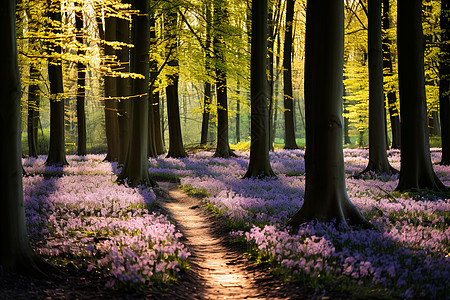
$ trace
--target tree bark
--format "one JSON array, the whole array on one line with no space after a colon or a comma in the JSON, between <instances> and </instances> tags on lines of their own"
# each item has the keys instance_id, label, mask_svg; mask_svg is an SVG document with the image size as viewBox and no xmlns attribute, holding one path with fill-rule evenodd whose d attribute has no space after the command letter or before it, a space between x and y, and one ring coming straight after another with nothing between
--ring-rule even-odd
<instances>
[{"instance_id":1,"label":"tree bark","mask_svg":"<svg viewBox=\"0 0 450 300\"><path fill-rule=\"evenodd\" d=\"M292 86L292 68L291 64L292 60L293 28L294 10L295 0L287 0L286 5L286 27L284 45L283 63L284 83L284 105L285 113L284 111L285 121L285 149L298 149L295 138L294 113L293 95Z\"/></svg>"},{"instance_id":2,"label":"tree bark","mask_svg":"<svg viewBox=\"0 0 450 300\"><path fill-rule=\"evenodd\" d=\"M439 67L439 76L440 78L439 93L440 113L441 125L442 157L441 162L442 165L450 165L450 0L441 0L441 6L440 25L442 30L441 37L441 57Z\"/></svg>"},{"instance_id":3,"label":"tree bark","mask_svg":"<svg viewBox=\"0 0 450 300\"><path fill-rule=\"evenodd\" d=\"M85 104L85 86L86 70L86 66L83 62L79 61L77 64L78 73L77 96L76 109L77 107L77 131L78 135L77 152L78 155L87 155L86 144L86 127ZM83 41L84 29L82 10L78 11L75 17L76 18L77 40L79 44L78 56L84 56L85 52L80 45L83 45Z\"/></svg>"},{"instance_id":4,"label":"tree bark","mask_svg":"<svg viewBox=\"0 0 450 300\"><path fill-rule=\"evenodd\" d=\"M148 93L150 65L149 61L150 43L150 19L149 15L150 11L150 0L142 0L138 1L133 1L133 7L138 13L133 15L133 40L134 44L131 65L131 72L143 75L144 79L134 79L132 92L133 98L130 102L130 131L127 155L121 172L117 179L120 181L125 181L131 186L143 185L152 186L157 184L150 179L148 169L148 136L149 122L148 118L149 108L149 98Z\"/></svg>"},{"instance_id":5,"label":"tree bark","mask_svg":"<svg viewBox=\"0 0 450 300\"><path fill-rule=\"evenodd\" d=\"M392 143L391 148L396 149L400 149L400 138L401 134L400 125L400 117L399 112L397 106L397 101L396 92L392 84L386 91L391 125L392 137ZM383 0L383 16L382 21L383 31L385 32L382 43L383 55L383 69L387 71L386 75L392 76L393 72L391 52L391 42L387 33L390 28L390 20L389 16L390 10L390 0Z\"/></svg>"},{"instance_id":6,"label":"tree bark","mask_svg":"<svg viewBox=\"0 0 450 300\"><path fill-rule=\"evenodd\" d=\"M104 90L105 98L104 102L105 120L105 127L107 143L107 156L104 160L114 162L119 160L119 139L117 109L117 78L106 75L104 78ZM116 24L117 26L116 18L110 17L105 19L105 31L104 35L106 41L116 41ZM112 56L116 54L116 52L111 45L104 45L104 51L106 56Z\"/></svg>"},{"instance_id":7,"label":"tree bark","mask_svg":"<svg viewBox=\"0 0 450 300\"><path fill-rule=\"evenodd\" d=\"M383 75L382 35L381 24L381 8L382 4L381 0L368 0L368 52L369 86L369 161L368 165L362 173L371 172L382 174L383 173L387 174L396 173L397 171L391 167L387 158L386 147L386 129L385 122L386 118L384 102Z\"/></svg>"},{"instance_id":8,"label":"tree bark","mask_svg":"<svg viewBox=\"0 0 450 300\"><path fill-rule=\"evenodd\" d=\"M269 88L266 74L267 52L267 19L268 15L267 8L267 0L252 1L252 18L251 41L251 134L250 157L249 166L244 178L259 177L271 177L275 175L270 165L269 152L269 134L268 97Z\"/></svg>"},{"instance_id":9,"label":"tree bark","mask_svg":"<svg viewBox=\"0 0 450 300\"><path fill-rule=\"evenodd\" d=\"M208 134L209 124L211 105L211 84L207 78L204 83L204 97L202 111L202 125L200 145L206 145L208 142ZM210 3L208 0L205 4L206 12L206 30L205 53L205 72L208 77L211 72L211 54L210 50L211 46L211 33L212 15Z\"/></svg>"},{"instance_id":10,"label":"tree bark","mask_svg":"<svg viewBox=\"0 0 450 300\"><path fill-rule=\"evenodd\" d=\"M36 83L39 75L37 70L31 61L30 66L30 83L28 87L28 102L27 100L28 112L27 124L28 142L29 156L37 158L39 150L38 147L38 129L39 119L40 101L39 88Z\"/></svg>"},{"instance_id":11,"label":"tree bark","mask_svg":"<svg viewBox=\"0 0 450 300\"><path fill-rule=\"evenodd\" d=\"M236 139L236 143L239 143L240 141L240 113L241 115L240 108L240 93L241 95L240 86L240 82L241 81L237 80L237 94L236 113L236 126L235 131Z\"/></svg>"},{"instance_id":12,"label":"tree bark","mask_svg":"<svg viewBox=\"0 0 450 300\"><path fill-rule=\"evenodd\" d=\"M18 56L16 40L16 29L15 25L16 5L14 0L3 1L0 13L0 26L2 30L0 34L3 45L0 57L0 88L3 92L2 101L0 101L0 134L2 141L2 147L0 147L0 155L4 159L0 176L0 239L2 243L0 250L0 265L4 273L19 273L27 275L45 276L46 272L50 270L49 266L32 251L27 234L22 183L22 167L21 160L22 156L20 114L20 101L21 97L20 76L18 64Z\"/></svg>"},{"instance_id":13,"label":"tree bark","mask_svg":"<svg viewBox=\"0 0 450 300\"><path fill-rule=\"evenodd\" d=\"M167 65L175 70L172 74L168 74L167 77L168 84L166 88L167 106L169 133L169 148L167 156L175 158L187 157L187 154L184 148L182 137L180 117L179 106L178 86L179 76L179 64L177 54L178 41L176 33L178 16L176 11L171 11L166 14L165 24L166 32L166 38L168 39L167 54L169 57Z\"/></svg>"},{"instance_id":14,"label":"tree bark","mask_svg":"<svg viewBox=\"0 0 450 300\"><path fill-rule=\"evenodd\" d=\"M398 13L397 17L398 31L399 80L401 123L401 168L399 182L396 189L400 191L426 189L437 191L446 191L447 189L436 176L432 166L429 145L429 134L427 120L427 111L424 72L424 40L422 28L422 0L398 0Z\"/></svg>"},{"instance_id":15,"label":"tree bark","mask_svg":"<svg viewBox=\"0 0 450 300\"><path fill-rule=\"evenodd\" d=\"M126 158L129 144L130 126L129 120L131 96L132 95L131 86L131 79L128 77L121 78L116 78L117 92L117 96L119 99L117 102L118 137L119 144L118 159L118 165L124 165ZM117 20L116 35L117 41L130 44L130 24L128 20L118 18ZM117 59L119 60L118 71L125 73L130 73L130 50L128 46L122 46L121 50L116 50ZM125 3L129 3L131 1L125 1Z\"/></svg>"},{"instance_id":16,"label":"tree bark","mask_svg":"<svg viewBox=\"0 0 450 300\"><path fill-rule=\"evenodd\" d=\"M296 227L305 222L316 220L323 222L328 222L334 220L338 223L370 226L360 212L349 200L346 189L343 153L342 113L344 38L344 1L307 0L306 24L305 81L306 141L305 165L306 169L306 187L303 207L288 221L288 225Z\"/></svg>"},{"instance_id":17,"label":"tree bark","mask_svg":"<svg viewBox=\"0 0 450 300\"><path fill-rule=\"evenodd\" d=\"M64 91L63 86L62 63L59 57L50 58L48 69L48 73L50 84L50 140L49 153L45 165L58 165L56 166L68 165L65 152L65 138L64 115ZM50 19L61 22L61 12L58 10L49 10L48 14ZM61 54L61 47L57 43L54 47L54 52L57 56ZM61 7L59 2L57 7Z\"/></svg>"}]
</instances>

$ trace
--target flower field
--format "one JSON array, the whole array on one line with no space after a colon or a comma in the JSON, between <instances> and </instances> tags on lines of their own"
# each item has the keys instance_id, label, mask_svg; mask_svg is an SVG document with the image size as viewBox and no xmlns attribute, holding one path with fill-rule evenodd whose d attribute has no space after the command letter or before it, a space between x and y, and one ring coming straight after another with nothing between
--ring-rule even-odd
<instances>
[{"instance_id":1,"label":"flower field","mask_svg":"<svg viewBox=\"0 0 450 300\"><path fill-rule=\"evenodd\" d=\"M368 150L345 149L344 153L349 197L377 230L345 229L333 224L306 223L295 231L284 226L285 220L299 209L303 202L305 172L303 150L278 150L270 154L272 167L278 175L276 179L241 179L247 169L249 152L236 151L239 157L230 159L212 158L211 152L199 152L183 159L151 158L149 171L152 175L162 177L179 177L185 191L206 196L204 200L211 209L226 218L236 241L247 243L249 255L258 262L266 264L279 276L287 280L298 281L320 292L331 288L361 294L367 293L384 297L448 299L450 294L449 286L450 270L450 200L429 193L403 194L394 191L399 176L376 176L371 173L359 179L351 177L365 168L368 160ZM24 177L25 204L30 238L37 252L46 257L69 261L75 257L84 261L84 267L93 272L100 272L109 279L109 286L155 286L175 279L178 272L186 269L189 250L180 242L181 234L155 206L155 195L151 189L129 187L115 183L116 165L101 161L105 156L90 155L86 157L69 156L69 166L64 168L45 168L44 157L23 160L24 168L31 176ZM450 186L450 168L434 164L436 173L446 185ZM389 151L389 159L395 168L400 168L400 155L398 151ZM440 159L440 152L433 148L432 159L436 164Z\"/></svg>"}]
</instances>

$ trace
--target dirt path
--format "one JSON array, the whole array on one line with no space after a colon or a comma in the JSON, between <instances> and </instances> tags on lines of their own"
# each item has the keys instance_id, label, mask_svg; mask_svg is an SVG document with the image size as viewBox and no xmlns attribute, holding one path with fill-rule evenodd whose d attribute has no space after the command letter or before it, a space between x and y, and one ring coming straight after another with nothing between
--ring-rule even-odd
<instances>
[{"instance_id":1,"label":"dirt path","mask_svg":"<svg viewBox=\"0 0 450 300\"><path fill-rule=\"evenodd\" d=\"M221 224L205 208L200 199L187 195L179 189L176 183L158 182L160 189L167 193L169 197L159 198L159 203L176 223L186 238L185 242L192 255L190 261L192 265L191 271L195 280L186 285L186 295L176 295L186 299L307 299L301 296L300 288L292 287L287 288L284 284L250 262L243 256L243 252L230 244L228 234L221 228Z\"/></svg>"}]
</instances>

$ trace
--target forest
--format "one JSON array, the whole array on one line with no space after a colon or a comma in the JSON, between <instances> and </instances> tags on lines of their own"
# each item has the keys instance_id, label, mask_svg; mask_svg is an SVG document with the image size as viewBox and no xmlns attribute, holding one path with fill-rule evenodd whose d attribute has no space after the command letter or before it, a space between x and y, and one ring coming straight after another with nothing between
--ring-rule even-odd
<instances>
[{"instance_id":1,"label":"forest","mask_svg":"<svg viewBox=\"0 0 450 300\"><path fill-rule=\"evenodd\" d=\"M1 53L0 152L4 158L0 181L0 299L450 299L450 66L450 4L448 0L243 0L6 0L0 9L1 38L5 43Z\"/></svg>"}]
</instances>

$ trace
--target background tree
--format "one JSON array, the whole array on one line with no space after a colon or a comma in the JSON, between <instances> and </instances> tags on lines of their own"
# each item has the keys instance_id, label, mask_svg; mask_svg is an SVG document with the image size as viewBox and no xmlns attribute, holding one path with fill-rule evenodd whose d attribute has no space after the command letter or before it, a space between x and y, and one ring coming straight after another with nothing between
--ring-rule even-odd
<instances>
[{"instance_id":1,"label":"background tree","mask_svg":"<svg viewBox=\"0 0 450 300\"><path fill-rule=\"evenodd\" d=\"M84 62L80 59L77 64L78 77L77 88L77 128L78 132L77 155L87 155L86 146L86 126L85 103L85 89L86 67ZM83 15L82 6L78 3L78 9L75 13L75 19L77 32L78 52L78 56L83 57L85 53L83 45L84 26L83 19Z\"/></svg>"},{"instance_id":2,"label":"background tree","mask_svg":"<svg viewBox=\"0 0 450 300\"><path fill-rule=\"evenodd\" d=\"M439 96L441 127L442 149L442 155L441 164L446 165L450 165L450 2L447 0L441 0L441 13L440 17L441 35L441 52L439 68L439 75L440 79L439 90Z\"/></svg>"},{"instance_id":3,"label":"background tree","mask_svg":"<svg viewBox=\"0 0 450 300\"><path fill-rule=\"evenodd\" d=\"M179 73L179 64L177 56L178 40L176 33L178 26L178 16L177 11L173 6L171 10L166 11L165 18L166 37L168 41L166 49L166 54L168 57L168 61L167 65L171 70L168 71L167 78L168 83L166 89L169 132L169 148L167 156L177 158L187 156L183 143L181 128L178 91Z\"/></svg>"},{"instance_id":4,"label":"background tree","mask_svg":"<svg viewBox=\"0 0 450 300\"><path fill-rule=\"evenodd\" d=\"M447 189L436 176L431 163L425 87L424 66L424 40L422 28L422 0L398 0L397 24L398 32L399 81L401 123L401 167L398 185L396 189L400 191L425 189L441 191L446 191Z\"/></svg>"},{"instance_id":5,"label":"background tree","mask_svg":"<svg viewBox=\"0 0 450 300\"><path fill-rule=\"evenodd\" d=\"M252 1L252 18L251 41L251 135L250 158L248 169L243 178L258 177L270 177L275 175L270 165L269 154L269 133L268 98L268 82L266 73L267 57L267 19L268 15L267 8L267 0Z\"/></svg>"},{"instance_id":6,"label":"background tree","mask_svg":"<svg viewBox=\"0 0 450 300\"><path fill-rule=\"evenodd\" d=\"M295 0L286 0L286 25L284 43L283 66L284 74L283 72L284 94L284 105L285 113L284 111L285 123L285 149L297 149L298 147L295 140L294 113L293 99L292 82L292 66L291 68L292 61L293 25Z\"/></svg>"},{"instance_id":7,"label":"background tree","mask_svg":"<svg viewBox=\"0 0 450 300\"><path fill-rule=\"evenodd\" d=\"M64 106L64 95L63 76L61 56L61 40L57 40L54 43L49 41L48 46L50 50L54 50L50 54L50 58L48 66L48 73L50 85L50 143L48 156L46 161L46 165L67 165L65 149ZM49 19L57 24L61 24L61 4L59 0L53 0L49 2L48 12ZM61 29L54 28L57 33Z\"/></svg>"},{"instance_id":8,"label":"background tree","mask_svg":"<svg viewBox=\"0 0 450 300\"><path fill-rule=\"evenodd\" d=\"M3 95L0 105L0 135L4 144L0 149L0 153L5 160L0 175L0 238L2 245L0 249L0 264L3 272L10 272L42 276L51 269L46 263L33 252L30 246L26 227L22 180L22 158L20 120L20 103L21 91L16 40L15 20L16 12L16 4L14 0L3 1L0 13L1 38L4 43L0 54L0 85Z\"/></svg>"},{"instance_id":9,"label":"background tree","mask_svg":"<svg viewBox=\"0 0 450 300\"><path fill-rule=\"evenodd\" d=\"M386 140L386 126L385 122L386 114L384 104L383 75L382 31L381 28L381 8L382 4L381 0L368 0L368 59L369 81L369 161L367 166L363 173L367 172L384 173L388 174L396 172L390 165L388 160L386 151L387 147Z\"/></svg>"},{"instance_id":10,"label":"background tree","mask_svg":"<svg viewBox=\"0 0 450 300\"><path fill-rule=\"evenodd\" d=\"M305 80L306 126L306 150L305 157L306 179L306 186L303 206L297 213L288 220L288 224L295 227L301 224L312 220L327 221L335 220L340 223L351 224L369 224L358 210L349 200L346 189L343 154L342 113L342 91L344 47L344 1L309 0L307 3L306 28Z\"/></svg>"}]
</instances>

